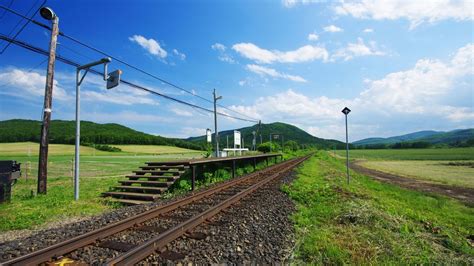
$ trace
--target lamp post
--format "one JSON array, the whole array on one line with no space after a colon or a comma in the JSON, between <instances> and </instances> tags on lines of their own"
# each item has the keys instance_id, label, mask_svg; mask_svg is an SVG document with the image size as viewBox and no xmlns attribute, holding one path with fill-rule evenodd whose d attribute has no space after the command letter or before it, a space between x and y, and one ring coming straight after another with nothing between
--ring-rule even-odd
<instances>
[{"instance_id":1,"label":"lamp post","mask_svg":"<svg viewBox=\"0 0 474 266\"><path fill-rule=\"evenodd\" d=\"M59 32L58 26L59 20L58 16L53 11L53 10L47 7L42 7L39 12L43 18L52 22L52 27L50 43L45 90L43 114L43 118L41 131L39 155L38 170L38 175L37 194L46 194L47 190L47 169L48 157L49 135L49 127L51 118L51 114L54 74L54 69L56 54L57 37Z\"/></svg>"},{"instance_id":2,"label":"lamp post","mask_svg":"<svg viewBox=\"0 0 474 266\"><path fill-rule=\"evenodd\" d=\"M342 110L342 114L343 112L345 116L346 136L346 160L347 178L347 183L349 184L350 177L349 176L349 153L348 136L348 129L347 118L348 114L352 111L348 108L346 107Z\"/></svg>"},{"instance_id":3,"label":"lamp post","mask_svg":"<svg viewBox=\"0 0 474 266\"><path fill-rule=\"evenodd\" d=\"M109 75L107 71L107 64L111 62L111 59L107 57L94 62L77 67L76 72L76 112L75 116L76 120L76 128L75 151L74 184L74 199L77 201L79 198L79 188L80 158L80 86L82 83L88 72L91 67L103 64L104 66L104 81L107 81L107 89L110 89L119 85L120 81L121 70L117 70L113 72ZM81 76L82 69L85 73Z\"/></svg>"},{"instance_id":4,"label":"lamp post","mask_svg":"<svg viewBox=\"0 0 474 266\"><path fill-rule=\"evenodd\" d=\"M217 110L216 106L217 100L223 99L222 98L222 96L217 96L215 88L213 92L214 106L214 114L215 132L216 150L216 157L220 157L219 152L219 139L217 127Z\"/></svg>"}]
</instances>

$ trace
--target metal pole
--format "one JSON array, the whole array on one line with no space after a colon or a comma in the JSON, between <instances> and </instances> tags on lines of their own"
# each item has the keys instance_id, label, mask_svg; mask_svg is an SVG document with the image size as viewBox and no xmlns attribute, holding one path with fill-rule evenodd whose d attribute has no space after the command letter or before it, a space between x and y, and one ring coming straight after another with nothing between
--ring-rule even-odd
<instances>
[{"instance_id":1,"label":"metal pole","mask_svg":"<svg viewBox=\"0 0 474 266\"><path fill-rule=\"evenodd\" d=\"M39 156L38 171L38 175L37 194L46 194L47 190L47 170L48 156L49 134L49 129L51 117L52 97L53 92L54 70L56 54L57 37L59 32L58 27L59 19L56 15L52 21L52 30L50 44L45 90L44 104L43 115L43 121L41 130L40 145Z\"/></svg>"},{"instance_id":2,"label":"metal pole","mask_svg":"<svg viewBox=\"0 0 474 266\"><path fill-rule=\"evenodd\" d=\"M349 184L350 179L349 172L349 153L348 136L348 130L347 117L347 113L345 116L346 134L346 159L347 177L347 183Z\"/></svg>"},{"instance_id":3,"label":"metal pole","mask_svg":"<svg viewBox=\"0 0 474 266\"><path fill-rule=\"evenodd\" d=\"M75 151L75 157L74 178L74 199L77 201L79 198L79 173L80 151L80 79L80 69L76 69L76 111L75 115L76 121L76 128Z\"/></svg>"},{"instance_id":4,"label":"metal pole","mask_svg":"<svg viewBox=\"0 0 474 266\"><path fill-rule=\"evenodd\" d=\"M192 191L196 190L195 189L195 185L196 171L196 167L194 164L192 167Z\"/></svg>"},{"instance_id":5,"label":"metal pole","mask_svg":"<svg viewBox=\"0 0 474 266\"><path fill-rule=\"evenodd\" d=\"M219 154L219 139L217 127L217 116L216 105L217 99L216 95L216 91L215 88L213 93L214 103L214 114L215 132L216 150L216 157L220 157Z\"/></svg>"}]
</instances>

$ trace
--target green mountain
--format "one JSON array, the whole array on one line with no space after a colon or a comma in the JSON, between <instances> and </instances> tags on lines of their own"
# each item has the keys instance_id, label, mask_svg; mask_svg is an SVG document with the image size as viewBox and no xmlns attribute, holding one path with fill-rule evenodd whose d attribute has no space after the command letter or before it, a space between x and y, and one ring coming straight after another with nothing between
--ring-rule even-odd
<instances>
[{"instance_id":1,"label":"green mountain","mask_svg":"<svg viewBox=\"0 0 474 266\"><path fill-rule=\"evenodd\" d=\"M102 124L86 121L81 121L81 143L108 144L133 144L166 145L192 149L200 149L202 146L180 139L167 138L159 136L156 136L137 131L121 125L112 123L106 124ZM39 142L41 127L41 122L33 120L14 119L10 120L0 121L0 142L21 142L28 141ZM52 120L49 133L50 143L65 144L73 144L75 141L75 121Z\"/></svg>"},{"instance_id":2,"label":"green mountain","mask_svg":"<svg viewBox=\"0 0 474 266\"><path fill-rule=\"evenodd\" d=\"M374 145L383 144L387 145L392 144L406 142L427 142L433 144L437 144L456 145L460 143L466 142L474 138L474 129L457 129L459 130L448 131L450 132L428 131L421 131L399 136L397 136L386 138L368 138L351 143L357 146L368 145Z\"/></svg>"},{"instance_id":3,"label":"green mountain","mask_svg":"<svg viewBox=\"0 0 474 266\"><path fill-rule=\"evenodd\" d=\"M322 149L331 149L335 146L338 148L345 148L345 144L336 140L329 140L315 137L295 126L279 122L275 123L267 124L261 124L260 132L262 137L262 142L266 142L270 140L270 134L274 135L278 134L282 136L280 138L271 140L279 143L291 140L295 141L300 145L316 147ZM241 135L244 140L244 147L251 148L253 136L252 132L254 131L258 132L258 124L253 126L235 129L241 132ZM227 137L229 141L229 147L233 147L233 134L234 130L227 130L225 131L219 131L219 142L222 148L227 146ZM205 145L205 136L199 136L197 137L192 137L187 139L188 141L202 145ZM260 144L260 136L257 136L257 144ZM214 140L214 133L213 138Z\"/></svg>"},{"instance_id":4,"label":"green mountain","mask_svg":"<svg viewBox=\"0 0 474 266\"><path fill-rule=\"evenodd\" d=\"M384 144L393 144L399 142L415 141L421 138L429 137L440 133L444 133L445 132L431 131L421 131L413 133L397 136L386 138L369 138L353 142L352 144L357 145L363 145Z\"/></svg>"}]
</instances>

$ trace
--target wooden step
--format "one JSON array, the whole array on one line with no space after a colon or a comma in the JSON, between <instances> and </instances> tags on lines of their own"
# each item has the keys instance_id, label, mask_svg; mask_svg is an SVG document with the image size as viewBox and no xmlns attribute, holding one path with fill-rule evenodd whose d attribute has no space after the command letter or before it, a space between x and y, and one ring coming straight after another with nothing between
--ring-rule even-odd
<instances>
[{"instance_id":1,"label":"wooden step","mask_svg":"<svg viewBox=\"0 0 474 266\"><path fill-rule=\"evenodd\" d=\"M164 170L176 169L182 171L186 168L183 166L151 166L140 166L139 168L143 170L155 170L157 169Z\"/></svg>"},{"instance_id":2,"label":"wooden step","mask_svg":"<svg viewBox=\"0 0 474 266\"><path fill-rule=\"evenodd\" d=\"M133 171L133 173L139 174L143 174L152 173L150 174L157 173L166 174L179 175L185 172L183 171L179 171L161 170L136 170L138 171Z\"/></svg>"},{"instance_id":3,"label":"wooden step","mask_svg":"<svg viewBox=\"0 0 474 266\"><path fill-rule=\"evenodd\" d=\"M127 199L114 198L110 198L109 201L113 202L117 202L126 205L138 205L143 204L150 203L150 201L137 200Z\"/></svg>"},{"instance_id":4,"label":"wooden step","mask_svg":"<svg viewBox=\"0 0 474 266\"><path fill-rule=\"evenodd\" d=\"M118 189L119 189L127 191L147 191L151 193L161 193L161 192L166 190L168 188L160 187L155 187L137 186L116 186L113 188Z\"/></svg>"},{"instance_id":5,"label":"wooden step","mask_svg":"<svg viewBox=\"0 0 474 266\"><path fill-rule=\"evenodd\" d=\"M187 162L146 162L144 163L150 166L171 166L169 165L178 166L187 166Z\"/></svg>"},{"instance_id":6,"label":"wooden step","mask_svg":"<svg viewBox=\"0 0 474 266\"><path fill-rule=\"evenodd\" d=\"M135 184L148 185L160 187L167 187L173 184L174 182L153 181L138 180L119 180L118 182L122 184L126 184L130 185Z\"/></svg>"},{"instance_id":7,"label":"wooden step","mask_svg":"<svg viewBox=\"0 0 474 266\"><path fill-rule=\"evenodd\" d=\"M103 195L106 196L111 196L115 198L140 199L144 200L148 200L152 201L160 197L159 196L158 194L139 193L129 192L121 192L111 191L109 192L104 192Z\"/></svg>"},{"instance_id":8,"label":"wooden step","mask_svg":"<svg viewBox=\"0 0 474 266\"><path fill-rule=\"evenodd\" d=\"M171 176L153 175L127 175L129 176L125 176L130 179L134 179L145 178L149 180L157 180L164 179L169 181L173 181L179 178L179 176Z\"/></svg>"}]
</instances>

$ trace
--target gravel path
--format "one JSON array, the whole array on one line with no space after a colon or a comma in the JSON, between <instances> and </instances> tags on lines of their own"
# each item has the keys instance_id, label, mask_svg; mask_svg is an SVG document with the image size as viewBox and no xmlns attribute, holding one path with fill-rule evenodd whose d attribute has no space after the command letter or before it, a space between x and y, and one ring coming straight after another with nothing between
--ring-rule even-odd
<instances>
[{"instance_id":1,"label":"gravel path","mask_svg":"<svg viewBox=\"0 0 474 266\"><path fill-rule=\"evenodd\" d=\"M268 185L247 197L237 204L214 218L213 223L200 226L194 231L204 233L205 240L198 240L188 237L181 238L169 244L167 248L185 256L179 260L168 260L156 255L150 256L147 261L173 264L194 262L199 264L206 263L245 263L249 262L264 263L285 262L291 253L291 249L294 245L293 238L293 226L288 216L294 211L294 206L290 199L279 188L283 182L288 182L293 179L293 174L289 174L279 181ZM0 244L0 262L31 252L73 237L140 213L158 205L162 205L186 196L182 195L173 199L164 200L151 204L126 207L98 216L83 220L79 220L63 226L51 228L37 232L30 236L21 238ZM87 256L87 247L84 253L78 257Z\"/></svg>"}]
</instances>

